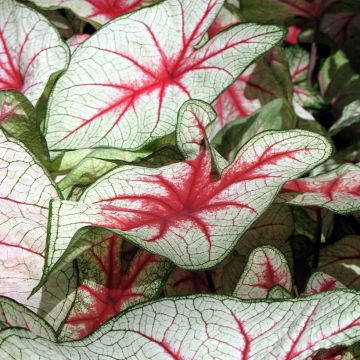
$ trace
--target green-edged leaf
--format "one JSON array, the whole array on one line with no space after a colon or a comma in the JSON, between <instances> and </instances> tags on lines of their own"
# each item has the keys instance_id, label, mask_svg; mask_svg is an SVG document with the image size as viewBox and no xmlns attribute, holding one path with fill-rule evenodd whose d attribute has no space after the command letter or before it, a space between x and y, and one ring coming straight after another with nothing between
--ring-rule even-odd
<instances>
[{"instance_id":1,"label":"green-edged leaf","mask_svg":"<svg viewBox=\"0 0 360 360\"><path fill-rule=\"evenodd\" d=\"M320 253L319 270L332 276L349 288L360 288L360 237L355 235L350 235L337 242L322 249Z\"/></svg>"},{"instance_id":2,"label":"green-edged leaf","mask_svg":"<svg viewBox=\"0 0 360 360\"><path fill-rule=\"evenodd\" d=\"M238 243L235 248L235 253L228 263L224 268L222 276L222 283L225 294L232 294L244 269L251 252L258 247L270 245L278 249L285 257L291 269L293 265L293 255L289 240L290 235L294 232L294 222L292 212L289 206L280 205L276 204L272 204L268 210L247 230Z\"/></svg>"},{"instance_id":3,"label":"green-edged leaf","mask_svg":"<svg viewBox=\"0 0 360 360\"><path fill-rule=\"evenodd\" d=\"M276 284L273 288L271 288L267 295L267 299L278 300L283 299L287 299L291 298L291 294L284 288L280 285Z\"/></svg>"},{"instance_id":4,"label":"green-edged leaf","mask_svg":"<svg viewBox=\"0 0 360 360\"><path fill-rule=\"evenodd\" d=\"M48 160L48 152L45 140L40 130L40 125L36 118L35 110L27 98L19 92L11 90L12 91L0 91L0 127L2 128L11 136L22 142L40 161L45 162Z\"/></svg>"},{"instance_id":5,"label":"green-edged leaf","mask_svg":"<svg viewBox=\"0 0 360 360\"><path fill-rule=\"evenodd\" d=\"M67 264L56 276L50 278L41 291L28 300L31 290L40 279L45 258L44 254L46 245L46 231L48 219L48 206L50 199L58 198L57 192L49 177L42 168L32 157L23 146L13 140L9 140L0 132L0 283L0 295L9 297L24 305L46 319L54 328L58 328L70 309L74 296L76 278L71 264Z\"/></svg>"},{"instance_id":6,"label":"green-edged leaf","mask_svg":"<svg viewBox=\"0 0 360 360\"><path fill-rule=\"evenodd\" d=\"M332 135L334 135L346 127L351 126L359 122L360 122L360 100L357 100L345 106L342 113L341 117L330 127L329 132Z\"/></svg>"},{"instance_id":7,"label":"green-edged leaf","mask_svg":"<svg viewBox=\"0 0 360 360\"><path fill-rule=\"evenodd\" d=\"M122 238L108 232L101 231L96 234L103 241L82 254L77 260L79 271L79 285L74 305L63 327L61 335L61 339L79 339L88 335L109 319L132 305L152 299L158 296L172 267L171 263L163 258L143 251L138 251L125 269L122 263L121 251L123 244Z\"/></svg>"},{"instance_id":8,"label":"green-edged leaf","mask_svg":"<svg viewBox=\"0 0 360 360\"><path fill-rule=\"evenodd\" d=\"M209 132L216 119L216 113L210 105L204 102L196 100L189 100L183 104L178 113L178 121L176 131L176 141L180 151L186 160L192 159L199 155L203 146L203 141L208 138Z\"/></svg>"},{"instance_id":9,"label":"green-edged leaf","mask_svg":"<svg viewBox=\"0 0 360 360\"><path fill-rule=\"evenodd\" d=\"M229 253L239 238L266 209L270 206L282 185L291 178L295 178L324 161L331 154L331 147L325 138L313 133L297 130L289 131L269 131L257 135L242 148L233 163L226 168L219 179L212 179L210 154L203 150L195 159L166 166L156 169L125 166L110 172L85 191L78 202L53 200L51 206L47 254L47 262L44 268L44 280L53 268L62 266L62 259L77 248L76 241L71 241L76 232L85 226L100 226L114 231L147 250L169 258L178 266L189 269L203 269L216 265Z\"/></svg>"},{"instance_id":10,"label":"green-edged leaf","mask_svg":"<svg viewBox=\"0 0 360 360\"><path fill-rule=\"evenodd\" d=\"M212 102L231 84L250 63L280 41L283 35L283 29L270 25L242 24L232 27L214 37L199 49L195 48L215 18L224 0L167 0L153 6L144 8L108 23L77 48L73 55L66 73L59 79L49 100L46 125L46 138L50 149L54 151L104 146L111 146L132 150L139 149L175 131L177 113L183 103L190 98ZM162 19L161 24L155 19Z\"/></svg>"},{"instance_id":11,"label":"green-edged leaf","mask_svg":"<svg viewBox=\"0 0 360 360\"><path fill-rule=\"evenodd\" d=\"M308 359L321 349L326 349L341 345L348 346L360 340L360 295L350 291L337 291L304 298L279 301L242 301L234 298L205 295L174 299L167 299L138 306L114 318L84 340L61 343L56 343L37 337L26 330L12 329L0 332L0 358L23 360L30 358L35 360L51 358L55 360L76 359L145 359L225 359L229 360L242 358L257 359Z\"/></svg>"},{"instance_id":12,"label":"green-edged leaf","mask_svg":"<svg viewBox=\"0 0 360 360\"><path fill-rule=\"evenodd\" d=\"M2 0L0 4L0 50L1 56L0 79L0 90L16 90L24 94L30 101L35 106L37 102L43 93L50 78L53 74L63 70L67 64L69 55L69 51L65 43L61 40L60 36L43 15L13 0Z\"/></svg>"},{"instance_id":13,"label":"green-edged leaf","mask_svg":"<svg viewBox=\"0 0 360 360\"><path fill-rule=\"evenodd\" d=\"M297 46L287 47L285 54L289 63L289 69L293 86L293 99L295 103L300 105L301 107L313 109L319 109L323 105L323 101L318 92L313 88L307 87L307 81L309 65L309 56L308 52L304 50ZM298 111L300 117L302 113Z\"/></svg>"},{"instance_id":14,"label":"green-edged leaf","mask_svg":"<svg viewBox=\"0 0 360 360\"><path fill-rule=\"evenodd\" d=\"M315 272L309 279L304 292L304 295L311 295L331 290L346 288L347 287L333 277L325 273L321 272Z\"/></svg>"},{"instance_id":15,"label":"green-edged leaf","mask_svg":"<svg viewBox=\"0 0 360 360\"><path fill-rule=\"evenodd\" d=\"M24 306L11 299L6 297L0 296L0 324L2 324L4 328L11 327L24 328L28 330L35 335L47 339L54 341L56 340L56 336L53 330L48 323L33 312Z\"/></svg>"},{"instance_id":16,"label":"green-edged leaf","mask_svg":"<svg viewBox=\"0 0 360 360\"><path fill-rule=\"evenodd\" d=\"M344 214L360 210L360 166L349 164L344 164L329 172L318 176L300 179L291 181L285 184L283 188L283 193L278 197L292 205L311 206L316 206L323 207L337 213Z\"/></svg>"},{"instance_id":17,"label":"green-edged leaf","mask_svg":"<svg viewBox=\"0 0 360 360\"><path fill-rule=\"evenodd\" d=\"M292 128L294 128L296 123L296 117L289 103L284 99L275 99L262 107L252 115L232 121L224 126L216 135L212 141L212 145L224 156L230 160L233 160L241 147L255 135L266 130L282 130Z\"/></svg>"},{"instance_id":18,"label":"green-edged leaf","mask_svg":"<svg viewBox=\"0 0 360 360\"><path fill-rule=\"evenodd\" d=\"M265 299L267 296L269 291L276 285L280 285L290 292L292 288L292 278L290 270L284 255L274 247L268 246L263 246L255 249L251 252L244 270L234 291L233 296L243 299Z\"/></svg>"}]
</instances>

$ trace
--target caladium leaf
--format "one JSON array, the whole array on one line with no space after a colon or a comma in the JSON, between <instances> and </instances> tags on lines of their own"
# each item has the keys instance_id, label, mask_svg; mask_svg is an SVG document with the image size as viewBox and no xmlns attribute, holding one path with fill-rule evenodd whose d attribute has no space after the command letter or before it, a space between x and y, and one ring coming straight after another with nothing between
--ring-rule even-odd
<instances>
[{"instance_id":1,"label":"caladium leaf","mask_svg":"<svg viewBox=\"0 0 360 360\"><path fill-rule=\"evenodd\" d=\"M351 126L359 122L360 122L360 100L357 100L345 106L342 113L341 117L329 128L329 134L334 135L346 127Z\"/></svg>"},{"instance_id":2,"label":"caladium leaf","mask_svg":"<svg viewBox=\"0 0 360 360\"><path fill-rule=\"evenodd\" d=\"M294 224L292 212L289 206L273 204L244 234L236 246L233 258L224 268L224 273L222 277L222 283L225 294L232 294L245 267L251 252L258 247L268 245L275 247L284 255L291 269L293 265L293 256L291 246L288 240L294 230Z\"/></svg>"},{"instance_id":3,"label":"caladium leaf","mask_svg":"<svg viewBox=\"0 0 360 360\"><path fill-rule=\"evenodd\" d=\"M241 0L241 10L240 14L243 19L247 21L255 21L259 20L264 21L276 21L278 22L285 21L297 16L303 17L309 19L316 19L332 4L339 0L315 0L310 2L306 0Z\"/></svg>"},{"instance_id":4,"label":"caladium leaf","mask_svg":"<svg viewBox=\"0 0 360 360\"><path fill-rule=\"evenodd\" d=\"M309 56L308 52L297 46L293 46L286 49L286 56L288 60L290 73L293 85L293 101L301 106L301 107L313 109L320 109L324 102L318 93L314 89L307 86L307 81L309 66Z\"/></svg>"},{"instance_id":5,"label":"caladium leaf","mask_svg":"<svg viewBox=\"0 0 360 360\"><path fill-rule=\"evenodd\" d=\"M11 327L24 328L28 330L32 333L38 336L54 341L56 340L56 336L53 330L48 323L33 312L24 306L11 299L6 297L0 296L0 324L3 324L3 328Z\"/></svg>"},{"instance_id":6,"label":"caladium leaf","mask_svg":"<svg viewBox=\"0 0 360 360\"><path fill-rule=\"evenodd\" d=\"M321 272L315 272L309 279L304 292L304 295L311 295L326 291L345 288L347 287L333 277L325 273Z\"/></svg>"},{"instance_id":7,"label":"caladium leaf","mask_svg":"<svg viewBox=\"0 0 360 360\"><path fill-rule=\"evenodd\" d=\"M68 61L69 51L57 32L43 16L31 9L12 0L2 0L0 4L0 53L2 54L0 62L0 90L16 90L22 93L35 105L45 89L51 75L63 70L66 66Z\"/></svg>"},{"instance_id":8,"label":"caladium leaf","mask_svg":"<svg viewBox=\"0 0 360 360\"><path fill-rule=\"evenodd\" d=\"M113 21L102 28L77 48L73 55L66 73L59 79L50 98L46 126L46 137L50 150L57 150L109 146L133 150L142 148L158 139L174 132L177 112L185 101L192 98L211 102L238 77L252 61L278 43L283 35L283 30L276 26L264 26L253 24L239 24L215 36L199 49L195 48L215 18L224 0L198 0L167 0L151 7L147 7ZM158 23L158 18L162 18L162 26Z\"/></svg>"},{"instance_id":9,"label":"caladium leaf","mask_svg":"<svg viewBox=\"0 0 360 360\"><path fill-rule=\"evenodd\" d=\"M281 285L277 284L271 288L267 295L267 299L287 299L291 298L291 294L284 288Z\"/></svg>"},{"instance_id":10,"label":"caladium leaf","mask_svg":"<svg viewBox=\"0 0 360 360\"><path fill-rule=\"evenodd\" d=\"M63 327L61 335L61 339L81 339L95 330L106 321L132 305L149 300L159 295L169 272L172 268L172 264L163 258L143 251L138 251L125 272L121 260L121 250L123 242L121 238L111 233L102 231L97 235L102 237L102 242L84 253L77 260L79 271L79 285L74 305Z\"/></svg>"},{"instance_id":11,"label":"caladium leaf","mask_svg":"<svg viewBox=\"0 0 360 360\"><path fill-rule=\"evenodd\" d=\"M0 127L4 129L8 134L25 144L28 148L38 159L44 163L46 163L48 159L48 152L45 140L40 130L40 125L36 119L35 109L26 97L17 91L9 90L9 91L0 91Z\"/></svg>"},{"instance_id":12,"label":"caladium leaf","mask_svg":"<svg viewBox=\"0 0 360 360\"><path fill-rule=\"evenodd\" d=\"M4 134L0 132L0 177L1 181L0 194L0 295L9 297L24 305L46 319L53 327L58 328L70 309L73 300L76 280L72 266L68 264L63 270L49 280L41 291L32 298L28 299L31 290L41 277L44 259L48 210L48 204L51 198L58 198L57 191L48 176L22 145L6 138Z\"/></svg>"},{"instance_id":13,"label":"caladium leaf","mask_svg":"<svg viewBox=\"0 0 360 360\"><path fill-rule=\"evenodd\" d=\"M292 278L290 270L284 255L274 247L268 246L262 246L264 247L259 247L252 251L249 257L243 273L234 291L233 295L242 299L265 299L267 296L269 291L276 285L280 285L290 292L292 288Z\"/></svg>"},{"instance_id":14,"label":"caladium leaf","mask_svg":"<svg viewBox=\"0 0 360 360\"><path fill-rule=\"evenodd\" d=\"M316 206L323 207L337 213L344 214L360 210L360 166L349 164L344 164L329 172L318 176L289 181L283 187L283 192L280 196L281 199L293 205L310 206Z\"/></svg>"},{"instance_id":15,"label":"caladium leaf","mask_svg":"<svg viewBox=\"0 0 360 360\"><path fill-rule=\"evenodd\" d=\"M96 25L103 24L115 18L138 9L150 3L150 0L31 0L38 6L46 8L66 8L71 10L80 17L89 21L96 26Z\"/></svg>"},{"instance_id":16,"label":"caladium leaf","mask_svg":"<svg viewBox=\"0 0 360 360\"><path fill-rule=\"evenodd\" d=\"M77 231L87 226L101 226L114 231L147 250L169 258L178 266L189 269L204 269L219 263L231 250L239 238L266 209L272 202L283 184L291 178L295 178L324 161L331 154L331 147L326 139L314 133L299 130L283 131L270 131L257 135L242 148L233 163L226 168L218 180L212 178L210 153L203 150L195 159L180 163L173 164L156 169L125 166L110 172L85 191L78 202L52 200L47 251L47 262L44 268L44 277L40 285L54 267L61 267L63 258L76 251L76 241L70 241Z\"/></svg>"},{"instance_id":17,"label":"caladium leaf","mask_svg":"<svg viewBox=\"0 0 360 360\"><path fill-rule=\"evenodd\" d=\"M346 41L357 34L360 28L359 29L360 14L350 11L336 11L333 13L325 14L321 20L320 27L320 31L328 35L339 47L343 46Z\"/></svg>"},{"instance_id":18,"label":"caladium leaf","mask_svg":"<svg viewBox=\"0 0 360 360\"><path fill-rule=\"evenodd\" d=\"M236 0L232 0L228 1L225 1L225 2L212 25L211 26L208 31L208 35L211 37L225 30L231 26L239 22L240 20L235 11L231 11L227 8L230 6L236 9L238 5L238 1Z\"/></svg>"},{"instance_id":19,"label":"caladium leaf","mask_svg":"<svg viewBox=\"0 0 360 360\"><path fill-rule=\"evenodd\" d=\"M67 43L70 49L71 54L72 53L76 50L78 46L84 42L84 41L90 37L90 35L88 34L76 34L67 40Z\"/></svg>"},{"instance_id":20,"label":"caladium leaf","mask_svg":"<svg viewBox=\"0 0 360 360\"><path fill-rule=\"evenodd\" d=\"M324 98L326 98L332 105L332 110L336 119L340 117L345 106L359 99L360 95L360 75L354 71L347 57L343 52L339 50L333 55L326 59L319 73L318 78L321 92Z\"/></svg>"},{"instance_id":21,"label":"caladium leaf","mask_svg":"<svg viewBox=\"0 0 360 360\"><path fill-rule=\"evenodd\" d=\"M293 128L295 127L297 119L291 106L285 99L275 99L266 104L257 111L251 115L232 121L224 126L215 136L211 143L220 153L222 155L231 161L233 160L241 147L254 136L266 130L279 130Z\"/></svg>"},{"instance_id":22,"label":"caladium leaf","mask_svg":"<svg viewBox=\"0 0 360 360\"><path fill-rule=\"evenodd\" d=\"M214 104L221 126L231 122L232 121L249 115L271 100L278 98L284 98L290 101L292 96L292 86L289 74L287 61L282 49L278 48L274 48L269 53L248 69L236 80L234 84L230 87L218 98Z\"/></svg>"},{"instance_id":23,"label":"caladium leaf","mask_svg":"<svg viewBox=\"0 0 360 360\"><path fill-rule=\"evenodd\" d=\"M332 276L349 288L360 288L360 237L355 235L349 235L334 244L327 246L320 251L319 270Z\"/></svg>"},{"instance_id":24,"label":"caladium leaf","mask_svg":"<svg viewBox=\"0 0 360 360\"><path fill-rule=\"evenodd\" d=\"M0 331L0 357L8 359L26 359L31 355L33 359L91 359L100 357L104 359L168 359L172 358L181 359L237 359L241 358L258 359L307 359L315 354L321 349L351 345L360 340L360 305L359 294L347 290L331 292L306 298L277 301L242 301L231 297L203 295L184 298L170 298L138 306L112 319L84 340L60 343L55 343L36 336L25 330L13 329Z\"/></svg>"}]
</instances>

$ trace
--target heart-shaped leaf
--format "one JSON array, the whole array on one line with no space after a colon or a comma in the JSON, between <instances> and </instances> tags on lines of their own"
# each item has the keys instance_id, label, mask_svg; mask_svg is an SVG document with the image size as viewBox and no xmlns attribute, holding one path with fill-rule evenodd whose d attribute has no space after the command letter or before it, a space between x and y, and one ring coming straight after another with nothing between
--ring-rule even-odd
<instances>
[{"instance_id":1,"label":"heart-shaped leaf","mask_svg":"<svg viewBox=\"0 0 360 360\"><path fill-rule=\"evenodd\" d=\"M322 349L328 349L337 346L349 346L360 340L360 295L349 290L330 292L305 298L279 301L243 301L230 297L205 295L174 299L170 298L138 306L112 319L84 340L60 343L55 343L36 336L25 330L11 329L0 332L0 358L23 360L30 358L63 360L68 359L148 359L239 359L308 359Z\"/></svg>"},{"instance_id":2,"label":"heart-shaped leaf","mask_svg":"<svg viewBox=\"0 0 360 360\"><path fill-rule=\"evenodd\" d=\"M62 329L61 339L80 339L95 331L101 324L130 306L156 297L160 292L169 272L172 268L171 263L160 257L143 251L138 251L125 270L122 263L121 250L124 243L120 237L105 231L96 231L91 235L99 238L102 242L82 254L77 260L79 271L79 284L74 305Z\"/></svg>"},{"instance_id":3,"label":"heart-shaped leaf","mask_svg":"<svg viewBox=\"0 0 360 360\"><path fill-rule=\"evenodd\" d=\"M74 149L104 146L112 146L124 149L139 149L156 140L174 132L177 112L185 101L191 98L211 102L234 81L249 64L280 41L283 35L283 29L270 25L242 24L235 26L217 35L200 48L196 47L215 18L224 0L168 0L153 6L145 8L115 20L103 27L77 48L73 55L66 73L59 79L49 100L46 125L46 139L51 150Z\"/></svg>"},{"instance_id":4,"label":"heart-shaped leaf","mask_svg":"<svg viewBox=\"0 0 360 360\"><path fill-rule=\"evenodd\" d=\"M12 0L2 0L0 4L0 51L1 55L0 64L0 90L16 90L22 93L35 105L44 91L51 75L63 70L67 64L69 55L69 51L57 32L45 18L37 12Z\"/></svg>"},{"instance_id":5,"label":"heart-shaped leaf","mask_svg":"<svg viewBox=\"0 0 360 360\"><path fill-rule=\"evenodd\" d=\"M270 246L265 246L254 249L250 255L242 275L232 295L242 299L265 299L267 296L269 291L276 285L281 285L285 290L292 291L292 278L290 270L285 257L282 253L275 248Z\"/></svg>"},{"instance_id":6,"label":"heart-shaped leaf","mask_svg":"<svg viewBox=\"0 0 360 360\"><path fill-rule=\"evenodd\" d=\"M149 0L31 0L38 6L46 8L66 8L71 10L80 17L85 19L96 25L105 23L115 18L138 9L143 6L150 3Z\"/></svg>"},{"instance_id":7,"label":"heart-shaped leaf","mask_svg":"<svg viewBox=\"0 0 360 360\"><path fill-rule=\"evenodd\" d=\"M345 164L329 172L318 176L290 181L283 186L284 191L280 196L281 199L293 205L310 206L318 206L326 208L336 213L345 214L360 210L360 166L349 164Z\"/></svg>"},{"instance_id":8,"label":"heart-shaped leaf","mask_svg":"<svg viewBox=\"0 0 360 360\"><path fill-rule=\"evenodd\" d=\"M218 180L212 178L210 153L204 150L194 159L156 169L126 166L111 171L84 192L78 202L54 200L51 205L51 215L48 242L47 263L44 268L44 278L56 267L62 267L64 258L71 259L71 254L78 254L76 240L70 241L77 231L87 226L100 226L114 231L147 250L169 258L178 266L190 269L204 269L219 263L231 250L239 238L267 208L272 202L283 184L291 178L295 178L322 162L331 154L331 147L326 139L317 134L299 130L290 131L270 131L257 135L242 148L233 163L226 168Z\"/></svg>"},{"instance_id":9,"label":"heart-shaped leaf","mask_svg":"<svg viewBox=\"0 0 360 360\"><path fill-rule=\"evenodd\" d=\"M46 231L48 219L48 206L50 199L59 197L52 182L42 168L32 157L23 146L16 142L8 140L0 131L0 179L1 183L0 190L0 295L9 297L24 305L44 318L57 329L68 313L75 295L74 291L76 279L72 265L68 264L55 276L50 278L43 289L29 300L28 297L32 289L41 277L45 259Z\"/></svg>"}]
</instances>

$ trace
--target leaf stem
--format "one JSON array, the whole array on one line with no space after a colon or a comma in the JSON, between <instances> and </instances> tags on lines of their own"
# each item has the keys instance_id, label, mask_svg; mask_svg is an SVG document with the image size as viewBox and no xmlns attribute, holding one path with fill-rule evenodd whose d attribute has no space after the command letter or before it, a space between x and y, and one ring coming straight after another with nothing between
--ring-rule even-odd
<instances>
[{"instance_id":1,"label":"leaf stem","mask_svg":"<svg viewBox=\"0 0 360 360\"><path fill-rule=\"evenodd\" d=\"M319 264L320 250L321 245L322 227L322 222L321 209L317 209L316 211L317 227L315 242L312 266L312 272L316 272Z\"/></svg>"}]
</instances>

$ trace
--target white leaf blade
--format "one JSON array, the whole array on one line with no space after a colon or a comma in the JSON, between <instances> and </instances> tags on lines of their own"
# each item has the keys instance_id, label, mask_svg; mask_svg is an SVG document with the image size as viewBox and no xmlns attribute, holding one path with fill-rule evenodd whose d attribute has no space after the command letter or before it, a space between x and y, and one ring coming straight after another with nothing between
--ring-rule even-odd
<instances>
[{"instance_id":1,"label":"white leaf blade","mask_svg":"<svg viewBox=\"0 0 360 360\"><path fill-rule=\"evenodd\" d=\"M97 146L113 146L131 150L139 149L153 141L171 133L175 130L177 112L182 104L190 98L212 102L255 59L281 40L284 31L275 26L262 26L254 24L240 25L216 36L199 49L194 49L220 10L223 1L217 0L194 2L190 0L168 0L156 5L140 10L120 18L105 26L81 45L74 53L68 69L57 83L49 101L49 110L47 116L47 132L46 137L51 150L86 148ZM159 27L158 18L163 19L163 25Z\"/></svg>"},{"instance_id":2,"label":"white leaf blade","mask_svg":"<svg viewBox=\"0 0 360 360\"><path fill-rule=\"evenodd\" d=\"M203 295L184 298L170 298L138 306L114 318L94 333L84 340L56 344L19 330L7 330L0 333L0 354L3 358L12 359L11 354L18 354L17 360L25 359L20 353L32 353L34 359L44 359L43 354L54 359L91 359L101 356L102 359L170 359L174 358L187 359L201 358L212 359L253 359L258 360L266 358L270 360L281 359L307 359L321 349L327 349L338 345L349 346L360 339L360 315L359 296L356 292L346 291L334 291L321 296L317 295L304 298L279 301L242 301L232 298L217 296Z\"/></svg>"},{"instance_id":3,"label":"white leaf blade","mask_svg":"<svg viewBox=\"0 0 360 360\"><path fill-rule=\"evenodd\" d=\"M0 230L0 295L9 297L28 307L42 316L54 327L58 327L67 314L72 304L71 292L74 288L75 282L74 269L70 263L66 267L47 283L43 290L28 300L31 290L40 279L42 274L42 270L45 260L46 231L48 218L48 203L51 198L58 198L59 196L51 180L39 164L32 157L22 145L6 138L4 134L0 132Z\"/></svg>"}]
</instances>

